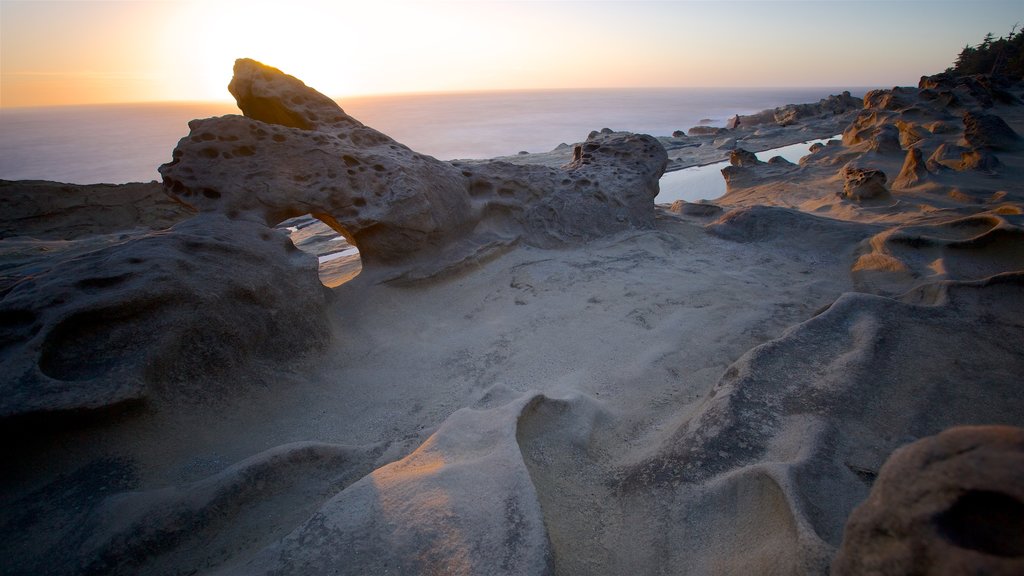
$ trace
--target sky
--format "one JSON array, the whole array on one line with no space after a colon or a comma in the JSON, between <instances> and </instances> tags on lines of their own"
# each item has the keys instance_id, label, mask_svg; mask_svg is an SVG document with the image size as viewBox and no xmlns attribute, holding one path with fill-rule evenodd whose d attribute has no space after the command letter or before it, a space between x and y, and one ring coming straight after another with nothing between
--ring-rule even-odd
<instances>
[{"instance_id":1,"label":"sky","mask_svg":"<svg viewBox=\"0 0 1024 576\"><path fill-rule=\"evenodd\" d=\"M495 90L648 87L878 86L916 85L919 76L945 70L965 44L978 44L987 32L1005 36L1016 22L1024 22L1024 5L1018 1L973 0L657 1L597 1L199 0L0 0L0 107L130 102L231 100L226 88L235 58L250 57L281 69L331 97L376 94Z\"/></svg>"}]
</instances>

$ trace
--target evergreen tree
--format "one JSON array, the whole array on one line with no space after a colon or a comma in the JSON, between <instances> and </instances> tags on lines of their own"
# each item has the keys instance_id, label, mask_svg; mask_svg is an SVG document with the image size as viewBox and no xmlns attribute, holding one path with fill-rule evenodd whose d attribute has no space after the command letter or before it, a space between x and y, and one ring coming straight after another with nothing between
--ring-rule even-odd
<instances>
[{"instance_id":1,"label":"evergreen tree","mask_svg":"<svg viewBox=\"0 0 1024 576\"><path fill-rule=\"evenodd\" d=\"M976 46L966 45L957 57L953 66L946 71L958 75L985 74L996 73L1009 76L1018 79L1024 79L1024 30L1018 31L1015 24L1008 36L996 39L992 33L986 34L981 43Z\"/></svg>"}]
</instances>

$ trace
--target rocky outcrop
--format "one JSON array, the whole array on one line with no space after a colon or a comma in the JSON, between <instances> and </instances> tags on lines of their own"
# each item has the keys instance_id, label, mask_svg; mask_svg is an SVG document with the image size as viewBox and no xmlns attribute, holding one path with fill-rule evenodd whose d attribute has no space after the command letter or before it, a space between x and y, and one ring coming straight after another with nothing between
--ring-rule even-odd
<instances>
[{"instance_id":1,"label":"rocky outcrop","mask_svg":"<svg viewBox=\"0 0 1024 576\"><path fill-rule=\"evenodd\" d=\"M726 134L730 131L726 128L701 125L699 126L691 127L687 132L687 136L716 136Z\"/></svg>"},{"instance_id":2,"label":"rocky outcrop","mask_svg":"<svg viewBox=\"0 0 1024 576\"><path fill-rule=\"evenodd\" d=\"M0 239L21 236L47 240L73 240L87 236L137 229L162 230L195 214L194 210L166 195L159 183L100 184L82 185L43 181L0 181Z\"/></svg>"},{"instance_id":3,"label":"rocky outcrop","mask_svg":"<svg viewBox=\"0 0 1024 576\"><path fill-rule=\"evenodd\" d=\"M765 163L758 159L754 153L741 148L736 148L730 154L729 161L732 166L743 167L755 166L763 164Z\"/></svg>"},{"instance_id":4,"label":"rocky outcrop","mask_svg":"<svg viewBox=\"0 0 1024 576\"><path fill-rule=\"evenodd\" d=\"M719 206L713 204L702 202L697 203L691 202L687 202L683 200L677 200L669 208L670 212L687 216L702 217L707 217L716 216L722 213L723 209Z\"/></svg>"},{"instance_id":5,"label":"rocky outcrop","mask_svg":"<svg viewBox=\"0 0 1024 576\"><path fill-rule=\"evenodd\" d=\"M934 75L921 77L918 86L923 92L927 90L950 103L961 105L965 103L982 108L990 108L997 103L1008 104L1018 104L1022 102L1008 90L1013 81L1005 77L997 75L981 75L959 76L947 72Z\"/></svg>"},{"instance_id":6,"label":"rocky outcrop","mask_svg":"<svg viewBox=\"0 0 1024 576\"><path fill-rule=\"evenodd\" d=\"M839 95L831 95L815 103L793 104L766 110L750 115L737 115L730 119L726 126L731 129L739 127L749 127L769 124L781 126L790 126L806 119L836 116L858 110L863 107L863 100L853 96L847 91Z\"/></svg>"},{"instance_id":7,"label":"rocky outcrop","mask_svg":"<svg viewBox=\"0 0 1024 576\"><path fill-rule=\"evenodd\" d=\"M964 128L963 139L970 148L985 148L995 150L1015 150L1021 146L1023 139L998 116L991 114L968 112L963 117Z\"/></svg>"},{"instance_id":8,"label":"rocky outcrop","mask_svg":"<svg viewBox=\"0 0 1024 576\"><path fill-rule=\"evenodd\" d=\"M958 169L963 170L975 170L985 172L994 173L1001 164L997 156L984 149L974 149L976 150L965 151L961 153L961 160Z\"/></svg>"},{"instance_id":9,"label":"rocky outcrop","mask_svg":"<svg viewBox=\"0 0 1024 576\"><path fill-rule=\"evenodd\" d=\"M888 196L889 192L886 186L886 175L880 170L846 166L840 171L844 181L842 197L856 202Z\"/></svg>"},{"instance_id":10,"label":"rocky outcrop","mask_svg":"<svg viewBox=\"0 0 1024 576\"><path fill-rule=\"evenodd\" d=\"M863 105L864 109L879 109L893 111L897 111L906 108L912 104L917 91L915 89L907 87L895 87L888 90L872 90L865 94L863 101Z\"/></svg>"},{"instance_id":11,"label":"rocky outcrop","mask_svg":"<svg viewBox=\"0 0 1024 576\"><path fill-rule=\"evenodd\" d=\"M894 180L892 185L893 189L902 189L909 188L924 182L927 178L929 173L920 148L913 148L908 150L901 170Z\"/></svg>"},{"instance_id":12,"label":"rocky outcrop","mask_svg":"<svg viewBox=\"0 0 1024 576\"><path fill-rule=\"evenodd\" d=\"M849 147L864 142L868 142L868 149L883 154L901 153L900 130L893 124L900 116L884 110L866 110L861 112L843 132L843 143Z\"/></svg>"},{"instance_id":13,"label":"rocky outcrop","mask_svg":"<svg viewBox=\"0 0 1024 576\"><path fill-rule=\"evenodd\" d=\"M938 172L944 169L953 169L958 170L960 166L962 154L967 152L967 150L953 143L943 143L939 145L928 159L926 163L927 168L933 172Z\"/></svg>"},{"instance_id":14,"label":"rocky outcrop","mask_svg":"<svg viewBox=\"0 0 1024 576\"><path fill-rule=\"evenodd\" d=\"M858 574L898 575L911 574L970 574L1015 575L1024 572L1024 429L1007 426L954 427L899 449L884 464L867 500L855 509L846 525L842 545L834 562L832 574L839 576Z\"/></svg>"},{"instance_id":15,"label":"rocky outcrop","mask_svg":"<svg viewBox=\"0 0 1024 576\"><path fill-rule=\"evenodd\" d=\"M831 95L813 104L803 104L789 105L775 109L773 116L776 123L782 126L792 125L803 119L811 117L839 115L863 107L863 100L852 96L848 90L838 95Z\"/></svg>"},{"instance_id":16,"label":"rocky outcrop","mask_svg":"<svg viewBox=\"0 0 1024 576\"><path fill-rule=\"evenodd\" d=\"M316 258L296 249L286 235L246 220L232 220L218 214L202 214L162 231L111 240L107 247L50 261L44 269L28 265L0 300L0 353L5 375L0 381L0 420L18 416L80 412L166 398L213 399L221 393L210 382L246 372L260 361L285 362L321 349L329 337L323 311L326 296L318 278Z\"/></svg>"},{"instance_id":17,"label":"rocky outcrop","mask_svg":"<svg viewBox=\"0 0 1024 576\"><path fill-rule=\"evenodd\" d=\"M494 162L447 163L420 154L350 117L335 102L278 70L251 60L238 60L230 89L246 116L228 116L192 121L190 135L179 142L172 161L159 169L171 194L199 210L220 212L234 218L251 217L271 226L285 219L309 212L337 230L360 249L365 269L381 266L405 266L424 261L451 263L479 257L481 251L519 241L542 246L574 242L633 227L653 225L653 201L668 157L657 139L647 136L607 132L594 133L575 149L573 161L561 169Z\"/></svg>"}]
</instances>

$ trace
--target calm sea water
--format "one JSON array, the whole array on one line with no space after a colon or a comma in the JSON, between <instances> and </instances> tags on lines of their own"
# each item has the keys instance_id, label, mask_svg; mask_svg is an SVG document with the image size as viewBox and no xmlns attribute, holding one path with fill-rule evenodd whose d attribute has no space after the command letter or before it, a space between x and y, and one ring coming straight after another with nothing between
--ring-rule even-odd
<instances>
[{"instance_id":1,"label":"calm sea water","mask_svg":"<svg viewBox=\"0 0 1024 576\"><path fill-rule=\"evenodd\" d=\"M830 94L841 92L841 88L787 88L779 89L677 89L558 91L533 91L347 98L340 103L346 112L416 150L442 159L481 158L551 150L559 144L582 141L591 130L607 128L659 135L688 129L706 119L719 126L734 114L747 114L790 103L814 102ZM159 179L156 167L168 161L178 140L188 134L188 120L238 112L232 103L173 103L74 107L0 109L0 179L41 179L77 183L119 183Z\"/></svg>"}]
</instances>

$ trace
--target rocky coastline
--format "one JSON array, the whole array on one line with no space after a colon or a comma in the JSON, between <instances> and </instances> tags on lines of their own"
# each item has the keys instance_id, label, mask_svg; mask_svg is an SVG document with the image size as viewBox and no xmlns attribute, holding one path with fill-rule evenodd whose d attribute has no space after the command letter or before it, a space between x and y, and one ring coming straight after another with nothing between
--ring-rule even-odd
<instances>
[{"instance_id":1,"label":"rocky coastline","mask_svg":"<svg viewBox=\"0 0 1024 576\"><path fill-rule=\"evenodd\" d=\"M792 574L1021 573L1024 569L1024 429L1024 137L1024 83L991 76L926 75L918 84L735 117L730 126L659 137L602 130L545 154L448 163L420 154L350 116L336 103L282 70L239 59L229 88L243 114L193 120L155 184L73 186L40 182L0 182L0 417L5 473L0 485L0 574ZM666 171L723 160L727 194L713 203L655 205L659 179ZM324 226L359 248L357 275L337 286L324 286L316 256L295 247L307 242L328 254ZM839 134L797 162L758 160L752 152Z\"/></svg>"}]
</instances>

